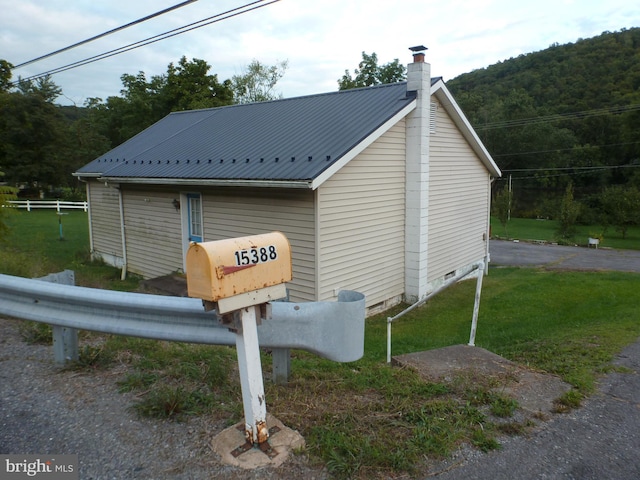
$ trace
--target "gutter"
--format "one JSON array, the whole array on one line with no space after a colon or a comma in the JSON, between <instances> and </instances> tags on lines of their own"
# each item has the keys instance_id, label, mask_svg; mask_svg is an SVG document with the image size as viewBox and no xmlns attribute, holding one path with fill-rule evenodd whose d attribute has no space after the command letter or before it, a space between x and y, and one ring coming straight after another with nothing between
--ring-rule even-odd
<instances>
[{"instance_id":1,"label":"gutter","mask_svg":"<svg viewBox=\"0 0 640 480\"><path fill-rule=\"evenodd\" d=\"M226 186L237 187L285 188L312 189L313 185L312 180L290 180L286 181L270 180L254 180L212 179L191 179L169 178L147 178L125 177L118 177L98 176L98 180L104 182L123 184L156 185L187 186L211 186L222 187Z\"/></svg>"}]
</instances>

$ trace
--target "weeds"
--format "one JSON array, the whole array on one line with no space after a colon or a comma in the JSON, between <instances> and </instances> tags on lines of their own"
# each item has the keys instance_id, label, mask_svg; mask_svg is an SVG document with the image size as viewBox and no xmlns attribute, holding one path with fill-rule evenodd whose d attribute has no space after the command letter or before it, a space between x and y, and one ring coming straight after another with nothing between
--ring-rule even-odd
<instances>
[{"instance_id":1,"label":"weeds","mask_svg":"<svg viewBox=\"0 0 640 480\"><path fill-rule=\"evenodd\" d=\"M36 322L24 321L19 324L18 330L20 335L25 342L29 344L35 344L52 345L52 330L50 325L44 323Z\"/></svg>"},{"instance_id":2,"label":"weeds","mask_svg":"<svg viewBox=\"0 0 640 480\"><path fill-rule=\"evenodd\" d=\"M515 412L518 407L517 401L512 398L494 394L490 404L490 410L492 414L498 417L503 418L507 418L512 416Z\"/></svg>"},{"instance_id":3,"label":"weeds","mask_svg":"<svg viewBox=\"0 0 640 480\"><path fill-rule=\"evenodd\" d=\"M573 409L580 407L583 396L581 393L576 390L572 389L567 392L559 398L555 400L554 405L554 413L565 413Z\"/></svg>"},{"instance_id":4,"label":"weeds","mask_svg":"<svg viewBox=\"0 0 640 480\"><path fill-rule=\"evenodd\" d=\"M74 368L81 369L85 368L98 369L108 368L112 363L114 356L115 356L113 351L103 345L86 345L79 349L78 360L71 366Z\"/></svg>"}]
</instances>

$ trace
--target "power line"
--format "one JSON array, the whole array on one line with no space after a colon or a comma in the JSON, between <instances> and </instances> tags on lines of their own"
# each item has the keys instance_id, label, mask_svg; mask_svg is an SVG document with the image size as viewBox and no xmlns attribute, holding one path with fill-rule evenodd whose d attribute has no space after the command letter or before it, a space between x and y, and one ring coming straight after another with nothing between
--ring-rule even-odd
<instances>
[{"instance_id":1,"label":"power line","mask_svg":"<svg viewBox=\"0 0 640 480\"><path fill-rule=\"evenodd\" d=\"M224 20L273 4L281 0L272 0L262 4L263 0L258 0L201 20L148 38L119 48L60 67L15 81L9 85L16 86L22 81L29 81L89 64L132 50L169 38Z\"/></svg>"},{"instance_id":2,"label":"power line","mask_svg":"<svg viewBox=\"0 0 640 480\"><path fill-rule=\"evenodd\" d=\"M629 105L608 107L597 109L561 114L554 114L545 116L524 118L524 119L511 120L492 122L481 125L473 126L476 131L490 130L493 129L532 125L556 121L561 121L574 120L595 116L623 113L627 112L640 110L640 104L633 104Z\"/></svg>"},{"instance_id":3,"label":"power line","mask_svg":"<svg viewBox=\"0 0 640 480\"><path fill-rule=\"evenodd\" d=\"M556 171L577 170L579 171L543 175L513 176L512 180L536 179L551 178L555 178L565 176L573 176L590 174L609 170L627 168L639 168L640 164L636 165L630 164L625 165L610 166L588 167L562 167L550 168L526 169L504 170L502 172L526 172L547 171L552 172ZM504 177L497 180L507 180Z\"/></svg>"},{"instance_id":4,"label":"power line","mask_svg":"<svg viewBox=\"0 0 640 480\"><path fill-rule=\"evenodd\" d=\"M608 166L604 165L600 166L578 167L554 167L544 168L514 169L505 169L501 172L525 172L548 171L578 170L598 170L605 169L628 168L635 168L640 167L640 165L628 164L623 165Z\"/></svg>"},{"instance_id":5,"label":"power line","mask_svg":"<svg viewBox=\"0 0 640 480\"><path fill-rule=\"evenodd\" d=\"M498 154L492 155L493 158L499 157L512 156L529 155L547 153L553 153L567 151L571 151L582 150L588 148L600 148L631 145L639 144L640 141L636 141L634 142L627 142L611 144L593 145L586 145L568 148L560 149L555 149L534 151L524 152L508 153Z\"/></svg>"},{"instance_id":6,"label":"power line","mask_svg":"<svg viewBox=\"0 0 640 480\"><path fill-rule=\"evenodd\" d=\"M114 33L125 29L156 17L198 1L199 0L188 0L181 3L146 16L137 20L84 40L63 48L27 61L13 67L15 69L31 64L77 47L86 44Z\"/></svg>"}]
</instances>

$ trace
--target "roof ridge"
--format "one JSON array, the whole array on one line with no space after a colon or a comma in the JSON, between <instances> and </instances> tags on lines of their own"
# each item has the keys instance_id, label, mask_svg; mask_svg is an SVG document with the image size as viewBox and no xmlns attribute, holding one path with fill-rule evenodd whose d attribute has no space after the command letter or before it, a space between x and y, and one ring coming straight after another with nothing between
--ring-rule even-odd
<instances>
[{"instance_id":1,"label":"roof ridge","mask_svg":"<svg viewBox=\"0 0 640 480\"><path fill-rule=\"evenodd\" d=\"M280 102L292 101L304 99L308 99L327 96L360 92L366 90L386 88L396 88L401 85L407 85L406 81L396 82L363 87L341 90L304 95L299 96L282 98L257 102L227 105L198 109L170 112L169 115L187 114L197 112L247 107L258 105L262 105Z\"/></svg>"}]
</instances>

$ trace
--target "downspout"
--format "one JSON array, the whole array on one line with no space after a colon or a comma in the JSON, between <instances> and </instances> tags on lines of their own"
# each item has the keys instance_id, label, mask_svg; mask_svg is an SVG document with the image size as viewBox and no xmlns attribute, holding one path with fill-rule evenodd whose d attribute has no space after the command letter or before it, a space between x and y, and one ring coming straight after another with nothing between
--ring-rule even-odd
<instances>
[{"instance_id":1,"label":"downspout","mask_svg":"<svg viewBox=\"0 0 640 480\"><path fill-rule=\"evenodd\" d=\"M496 178L489 175L489 183L487 204L488 208L487 213L487 227L485 235L486 235L485 249L484 270L484 274L488 275L489 271L490 255L489 247L491 234L491 210L492 190L492 186L496 179Z\"/></svg>"},{"instance_id":2,"label":"downspout","mask_svg":"<svg viewBox=\"0 0 640 480\"><path fill-rule=\"evenodd\" d=\"M315 267L314 282L315 282L314 289L314 301L320 301L320 292L322 291L321 286L321 267L322 263L321 259L320 238L321 233L320 228L321 228L320 221L320 203L322 196L319 188L314 191L314 258Z\"/></svg>"},{"instance_id":3,"label":"downspout","mask_svg":"<svg viewBox=\"0 0 640 480\"><path fill-rule=\"evenodd\" d=\"M92 207L91 196L90 181L86 181L86 195L87 199L88 219L89 240L90 246L90 251L91 259L93 259L94 247L93 235L92 220ZM79 179L83 182L85 180Z\"/></svg>"},{"instance_id":4,"label":"downspout","mask_svg":"<svg viewBox=\"0 0 640 480\"><path fill-rule=\"evenodd\" d=\"M119 198L119 208L121 224L121 241L123 257L123 262L121 274L121 280L125 280L127 272L127 250L125 228L123 199L122 189L118 186Z\"/></svg>"}]
</instances>

